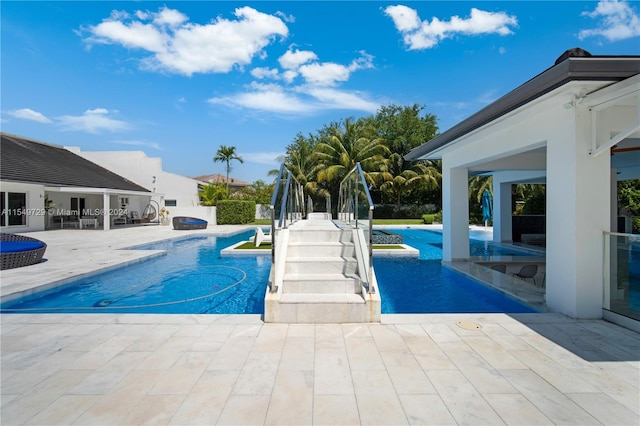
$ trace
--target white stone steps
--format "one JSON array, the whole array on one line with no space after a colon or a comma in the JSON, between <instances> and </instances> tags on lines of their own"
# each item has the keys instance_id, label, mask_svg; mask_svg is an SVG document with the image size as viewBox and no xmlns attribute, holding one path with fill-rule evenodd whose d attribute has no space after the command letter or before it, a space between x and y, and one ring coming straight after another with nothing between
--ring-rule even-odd
<instances>
[{"instance_id":1,"label":"white stone steps","mask_svg":"<svg viewBox=\"0 0 640 426\"><path fill-rule=\"evenodd\" d=\"M361 292L361 284L360 279L355 276L351 277L343 274L285 274L283 281L283 293L287 294L292 293L319 293L323 294L332 293L343 294L353 294Z\"/></svg>"},{"instance_id":2,"label":"white stone steps","mask_svg":"<svg viewBox=\"0 0 640 426\"><path fill-rule=\"evenodd\" d=\"M281 295L280 304L326 304L330 303L351 304L364 304L365 302L364 298L358 294L336 294L314 293L289 293Z\"/></svg>"},{"instance_id":3,"label":"white stone steps","mask_svg":"<svg viewBox=\"0 0 640 426\"><path fill-rule=\"evenodd\" d=\"M287 257L284 271L285 275L290 273L325 274L353 274L357 272L357 260L354 258L330 257Z\"/></svg>"},{"instance_id":4,"label":"white stone steps","mask_svg":"<svg viewBox=\"0 0 640 426\"><path fill-rule=\"evenodd\" d=\"M332 242L293 242L289 243L287 252L289 257L315 257L319 256L324 257L355 257L355 245L351 242Z\"/></svg>"}]
</instances>

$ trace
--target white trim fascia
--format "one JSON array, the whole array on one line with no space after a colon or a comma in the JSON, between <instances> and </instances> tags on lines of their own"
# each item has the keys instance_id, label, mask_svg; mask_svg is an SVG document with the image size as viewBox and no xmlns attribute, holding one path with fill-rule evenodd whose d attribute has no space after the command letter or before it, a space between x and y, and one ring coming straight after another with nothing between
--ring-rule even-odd
<instances>
[{"instance_id":1,"label":"white trim fascia","mask_svg":"<svg viewBox=\"0 0 640 426\"><path fill-rule=\"evenodd\" d=\"M45 186L45 191L50 191L79 193L102 194L127 195L147 196L151 197L157 195L165 195L163 194L148 192L126 190L122 190L105 188L77 187L61 187Z\"/></svg>"},{"instance_id":2,"label":"white trim fascia","mask_svg":"<svg viewBox=\"0 0 640 426\"><path fill-rule=\"evenodd\" d=\"M572 81L551 91L489 122L478 128L471 131L441 147L429 153L427 157L422 157L422 159L427 158L434 158L441 159L443 153L460 148L452 146L457 145L483 132L485 132L492 127L500 124L507 120L511 119L515 116L522 113L527 109L532 108L542 103L550 101L555 97L560 97L567 93L571 96L577 93L585 93L585 86L598 85L592 90L596 91L604 85L610 84L612 82L600 81ZM559 101L563 104L567 101ZM437 157L433 154L441 154Z\"/></svg>"}]
</instances>

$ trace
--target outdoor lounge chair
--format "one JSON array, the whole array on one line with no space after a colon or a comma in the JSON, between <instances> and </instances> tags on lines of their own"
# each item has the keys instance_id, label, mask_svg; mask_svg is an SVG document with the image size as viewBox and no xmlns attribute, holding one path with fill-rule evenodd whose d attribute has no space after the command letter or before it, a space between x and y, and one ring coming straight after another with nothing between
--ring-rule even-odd
<instances>
[{"instance_id":1,"label":"outdoor lounge chair","mask_svg":"<svg viewBox=\"0 0 640 426\"><path fill-rule=\"evenodd\" d=\"M174 230L185 230L206 229L209 223L205 220L191 217L175 216L172 221Z\"/></svg>"},{"instance_id":2,"label":"outdoor lounge chair","mask_svg":"<svg viewBox=\"0 0 640 426\"><path fill-rule=\"evenodd\" d=\"M523 265L520 270L520 271L513 274L513 276L520 278L524 280L528 279L532 279L534 285L536 284L535 277L537 273L538 269L538 265L534 264L530 264L528 265Z\"/></svg>"},{"instance_id":3,"label":"outdoor lounge chair","mask_svg":"<svg viewBox=\"0 0 640 426\"><path fill-rule=\"evenodd\" d=\"M258 247L264 242L272 242L271 234L264 234L262 228L258 227L257 226L256 231L256 232L253 238L252 236L252 242L253 241L256 247Z\"/></svg>"},{"instance_id":4,"label":"outdoor lounge chair","mask_svg":"<svg viewBox=\"0 0 640 426\"><path fill-rule=\"evenodd\" d=\"M0 233L0 243L1 269L3 270L27 266L41 262L43 256L46 250L47 244L37 239L20 235L5 233Z\"/></svg>"}]
</instances>

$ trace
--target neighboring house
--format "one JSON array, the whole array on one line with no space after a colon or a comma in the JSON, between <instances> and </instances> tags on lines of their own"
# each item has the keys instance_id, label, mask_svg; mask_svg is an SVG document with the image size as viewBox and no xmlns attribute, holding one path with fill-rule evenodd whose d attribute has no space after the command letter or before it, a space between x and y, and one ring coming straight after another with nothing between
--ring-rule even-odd
<instances>
[{"instance_id":1,"label":"neighboring house","mask_svg":"<svg viewBox=\"0 0 640 426\"><path fill-rule=\"evenodd\" d=\"M143 151L82 151L77 147L65 147L70 151L125 177L131 181L150 188L154 194L153 199L158 202L160 206L173 207L193 207L199 205L198 188L199 181L162 170L162 159L157 157L148 157Z\"/></svg>"},{"instance_id":2,"label":"neighboring house","mask_svg":"<svg viewBox=\"0 0 640 426\"><path fill-rule=\"evenodd\" d=\"M609 233L617 231L616 180L640 178L640 56L592 56L578 49L572 49L561 56L554 65L465 120L407 154L406 159L442 159L443 184L443 258L445 262L469 258L469 232L468 179L471 174L493 175L494 217L494 242L512 242L511 185L519 183L546 183L546 305L553 310L577 318L605 318L617 321L628 321L611 313L613 297L630 297L623 283L616 283L615 268L619 266L615 253L616 243ZM613 246L611 258L604 255Z\"/></svg>"},{"instance_id":3,"label":"neighboring house","mask_svg":"<svg viewBox=\"0 0 640 426\"><path fill-rule=\"evenodd\" d=\"M60 146L53 145L6 133L0 133L0 173L2 214L0 220L2 232L24 232L39 231L50 228L93 226L100 226L107 230L117 218L134 210L141 212L150 203L151 191Z\"/></svg>"},{"instance_id":4,"label":"neighboring house","mask_svg":"<svg viewBox=\"0 0 640 426\"><path fill-rule=\"evenodd\" d=\"M219 174L212 174L210 175L203 175L192 178L197 181L198 181L202 184L217 183L226 184L227 181L226 176ZM251 183L229 177L229 187L230 191L237 191L244 187L252 185Z\"/></svg>"}]
</instances>

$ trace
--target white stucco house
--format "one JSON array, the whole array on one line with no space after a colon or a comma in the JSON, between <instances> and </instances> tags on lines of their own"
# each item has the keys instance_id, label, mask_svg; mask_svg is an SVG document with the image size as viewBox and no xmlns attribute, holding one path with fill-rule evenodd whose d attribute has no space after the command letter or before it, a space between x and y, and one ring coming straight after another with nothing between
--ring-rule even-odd
<instances>
[{"instance_id":1,"label":"white stucco house","mask_svg":"<svg viewBox=\"0 0 640 426\"><path fill-rule=\"evenodd\" d=\"M169 212L169 218L177 216L186 216L199 218L207 221L212 225L216 223L216 212L215 207L200 206L198 191L201 184L198 180L162 170L162 159L158 157L148 157L144 151L83 151L78 147L64 147L72 152L121 175L133 182L150 188L152 193L152 199L160 208L165 207Z\"/></svg>"},{"instance_id":2,"label":"white stucco house","mask_svg":"<svg viewBox=\"0 0 640 426\"><path fill-rule=\"evenodd\" d=\"M0 133L0 202L1 206L0 225L2 232L16 233L38 231L68 227L81 228L86 227L108 229L123 220L130 210L142 211L151 201L152 191L71 152L63 147L5 133Z\"/></svg>"},{"instance_id":3,"label":"white stucco house","mask_svg":"<svg viewBox=\"0 0 640 426\"><path fill-rule=\"evenodd\" d=\"M469 234L468 179L471 174L493 175L494 217L494 241L512 242L511 183L546 183L546 304L552 310L576 318L606 318L613 315L609 305L610 291L618 289L614 281L616 236L609 234L617 230L616 181L640 178L640 56L593 56L580 49L572 49L559 57L555 64L478 112L406 155L406 159L442 159L443 179L443 261L469 259Z\"/></svg>"},{"instance_id":4,"label":"white stucco house","mask_svg":"<svg viewBox=\"0 0 640 426\"><path fill-rule=\"evenodd\" d=\"M144 151L83 151L78 147L64 147L72 152L118 174L139 185L150 188L153 194L153 198L162 206L171 207L194 207L199 205L198 188L198 181L184 176L164 171L162 165L162 159L158 157L148 157Z\"/></svg>"}]
</instances>

